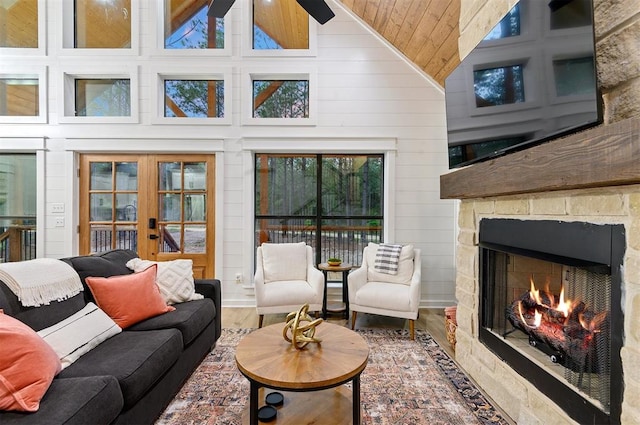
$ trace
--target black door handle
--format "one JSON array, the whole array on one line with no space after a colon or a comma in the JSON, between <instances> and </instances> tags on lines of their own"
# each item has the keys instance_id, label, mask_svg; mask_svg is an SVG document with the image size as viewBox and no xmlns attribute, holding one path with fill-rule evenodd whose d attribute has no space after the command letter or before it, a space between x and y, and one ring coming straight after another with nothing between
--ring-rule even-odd
<instances>
[{"instance_id":1,"label":"black door handle","mask_svg":"<svg viewBox=\"0 0 640 425\"><path fill-rule=\"evenodd\" d=\"M153 239L159 239L159 236L155 234L151 234L150 236L149 234L149 239L155 240Z\"/></svg>"}]
</instances>

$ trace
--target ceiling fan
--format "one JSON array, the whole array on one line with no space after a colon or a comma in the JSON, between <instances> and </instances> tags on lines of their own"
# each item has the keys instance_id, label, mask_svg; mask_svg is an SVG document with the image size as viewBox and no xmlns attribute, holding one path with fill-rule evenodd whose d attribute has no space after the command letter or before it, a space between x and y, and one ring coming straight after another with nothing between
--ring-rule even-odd
<instances>
[{"instance_id":1,"label":"ceiling fan","mask_svg":"<svg viewBox=\"0 0 640 425\"><path fill-rule=\"evenodd\" d=\"M329 7L324 0L296 0L299 5L312 16L315 20L321 24L324 24L335 16L334 12ZM236 0L211 0L209 5L208 16L221 18L224 17Z\"/></svg>"}]
</instances>

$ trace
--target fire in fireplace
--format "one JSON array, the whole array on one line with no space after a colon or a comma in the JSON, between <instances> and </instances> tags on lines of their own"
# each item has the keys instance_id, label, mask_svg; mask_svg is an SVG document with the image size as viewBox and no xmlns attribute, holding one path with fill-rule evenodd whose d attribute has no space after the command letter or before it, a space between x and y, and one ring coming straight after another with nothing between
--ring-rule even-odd
<instances>
[{"instance_id":1,"label":"fire in fireplace","mask_svg":"<svg viewBox=\"0 0 640 425\"><path fill-rule=\"evenodd\" d=\"M622 345L621 270L625 244L623 226L571 222L488 219L480 222L481 296L479 339L514 369L565 410L569 416L581 423L618 423L620 414L622 391L620 349Z\"/></svg>"}]
</instances>

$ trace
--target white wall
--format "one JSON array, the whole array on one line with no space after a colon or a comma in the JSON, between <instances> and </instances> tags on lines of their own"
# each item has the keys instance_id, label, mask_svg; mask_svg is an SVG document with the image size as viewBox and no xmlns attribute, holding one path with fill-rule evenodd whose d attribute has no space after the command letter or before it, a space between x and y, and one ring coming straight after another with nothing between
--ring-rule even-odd
<instances>
[{"instance_id":1,"label":"white wall","mask_svg":"<svg viewBox=\"0 0 640 425\"><path fill-rule=\"evenodd\" d=\"M250 283L254 260L252 224L252 194L253 174L250 148L265 143L277 150L292 151L303 149L320 152L365 151L386 152L389 184L386 234L390 241L414 244L422 250L423 275L422 305L443 306L454 303L455 201L439 200L439 176L448 169L444 100L442 88L398 56L395 50L367 29L337 2L329 3L337 16L323 26L318 25L318 47L316 57L278 58L243 57L241 43L248 0L237 1L230 13L231 51L228 56L206 57L168 57L155 55L155 2L139 0L140 55L103 53L79 55L62 50L62 0L47 1L47 55L31 57L9 56L3 51L0 57L1 67L22 66L46 67L48 84L48 109L47 124L0 124L0 150L10 150L22 138L45 138L43 204L46 215L39 241L44 242L43 255L51 258L77 254L77 190L76 163L79 152L157 151L216 152L218 177L216 264L216 276L223 281L223 303L230 306L253 305L253 291L235 283L235 273L242 272L246 283ZM151 124L157 107L152 103L156 70L163 67L186 70L202 68L230 70L232 85L232 119L229 125L173 125ZM243 78L246 67L288 70L297 67L312 69L317 75L317 123L313 126L258 126L241 124ZM139 119L137 123L109 124L61 123L61 72L75 68L99 72L106 67L132 67L137 67L139 78ZM65 203L65 228L54 228L55 216L50 207L52 203Z\"/></svg>"}]
</instances>

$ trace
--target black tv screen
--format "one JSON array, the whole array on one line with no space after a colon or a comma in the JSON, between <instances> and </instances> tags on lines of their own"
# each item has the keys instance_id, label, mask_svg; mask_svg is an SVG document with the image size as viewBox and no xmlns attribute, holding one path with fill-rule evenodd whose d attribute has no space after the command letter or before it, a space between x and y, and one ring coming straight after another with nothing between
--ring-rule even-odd
<instances>
[{"instance_id":1,"label":"black tv screen","mask_svg":"<svg viewBox=\"0 0 640 425\"><path fill-rule=\"evenodd\" d=\"M456 168L526 148L572 132L598 124L602 121L601 97L597 88L593 23L593 6L591 0L520 0L445 80L445 91L449 160L449 168Z\"/></svg>"}]
</instances>

